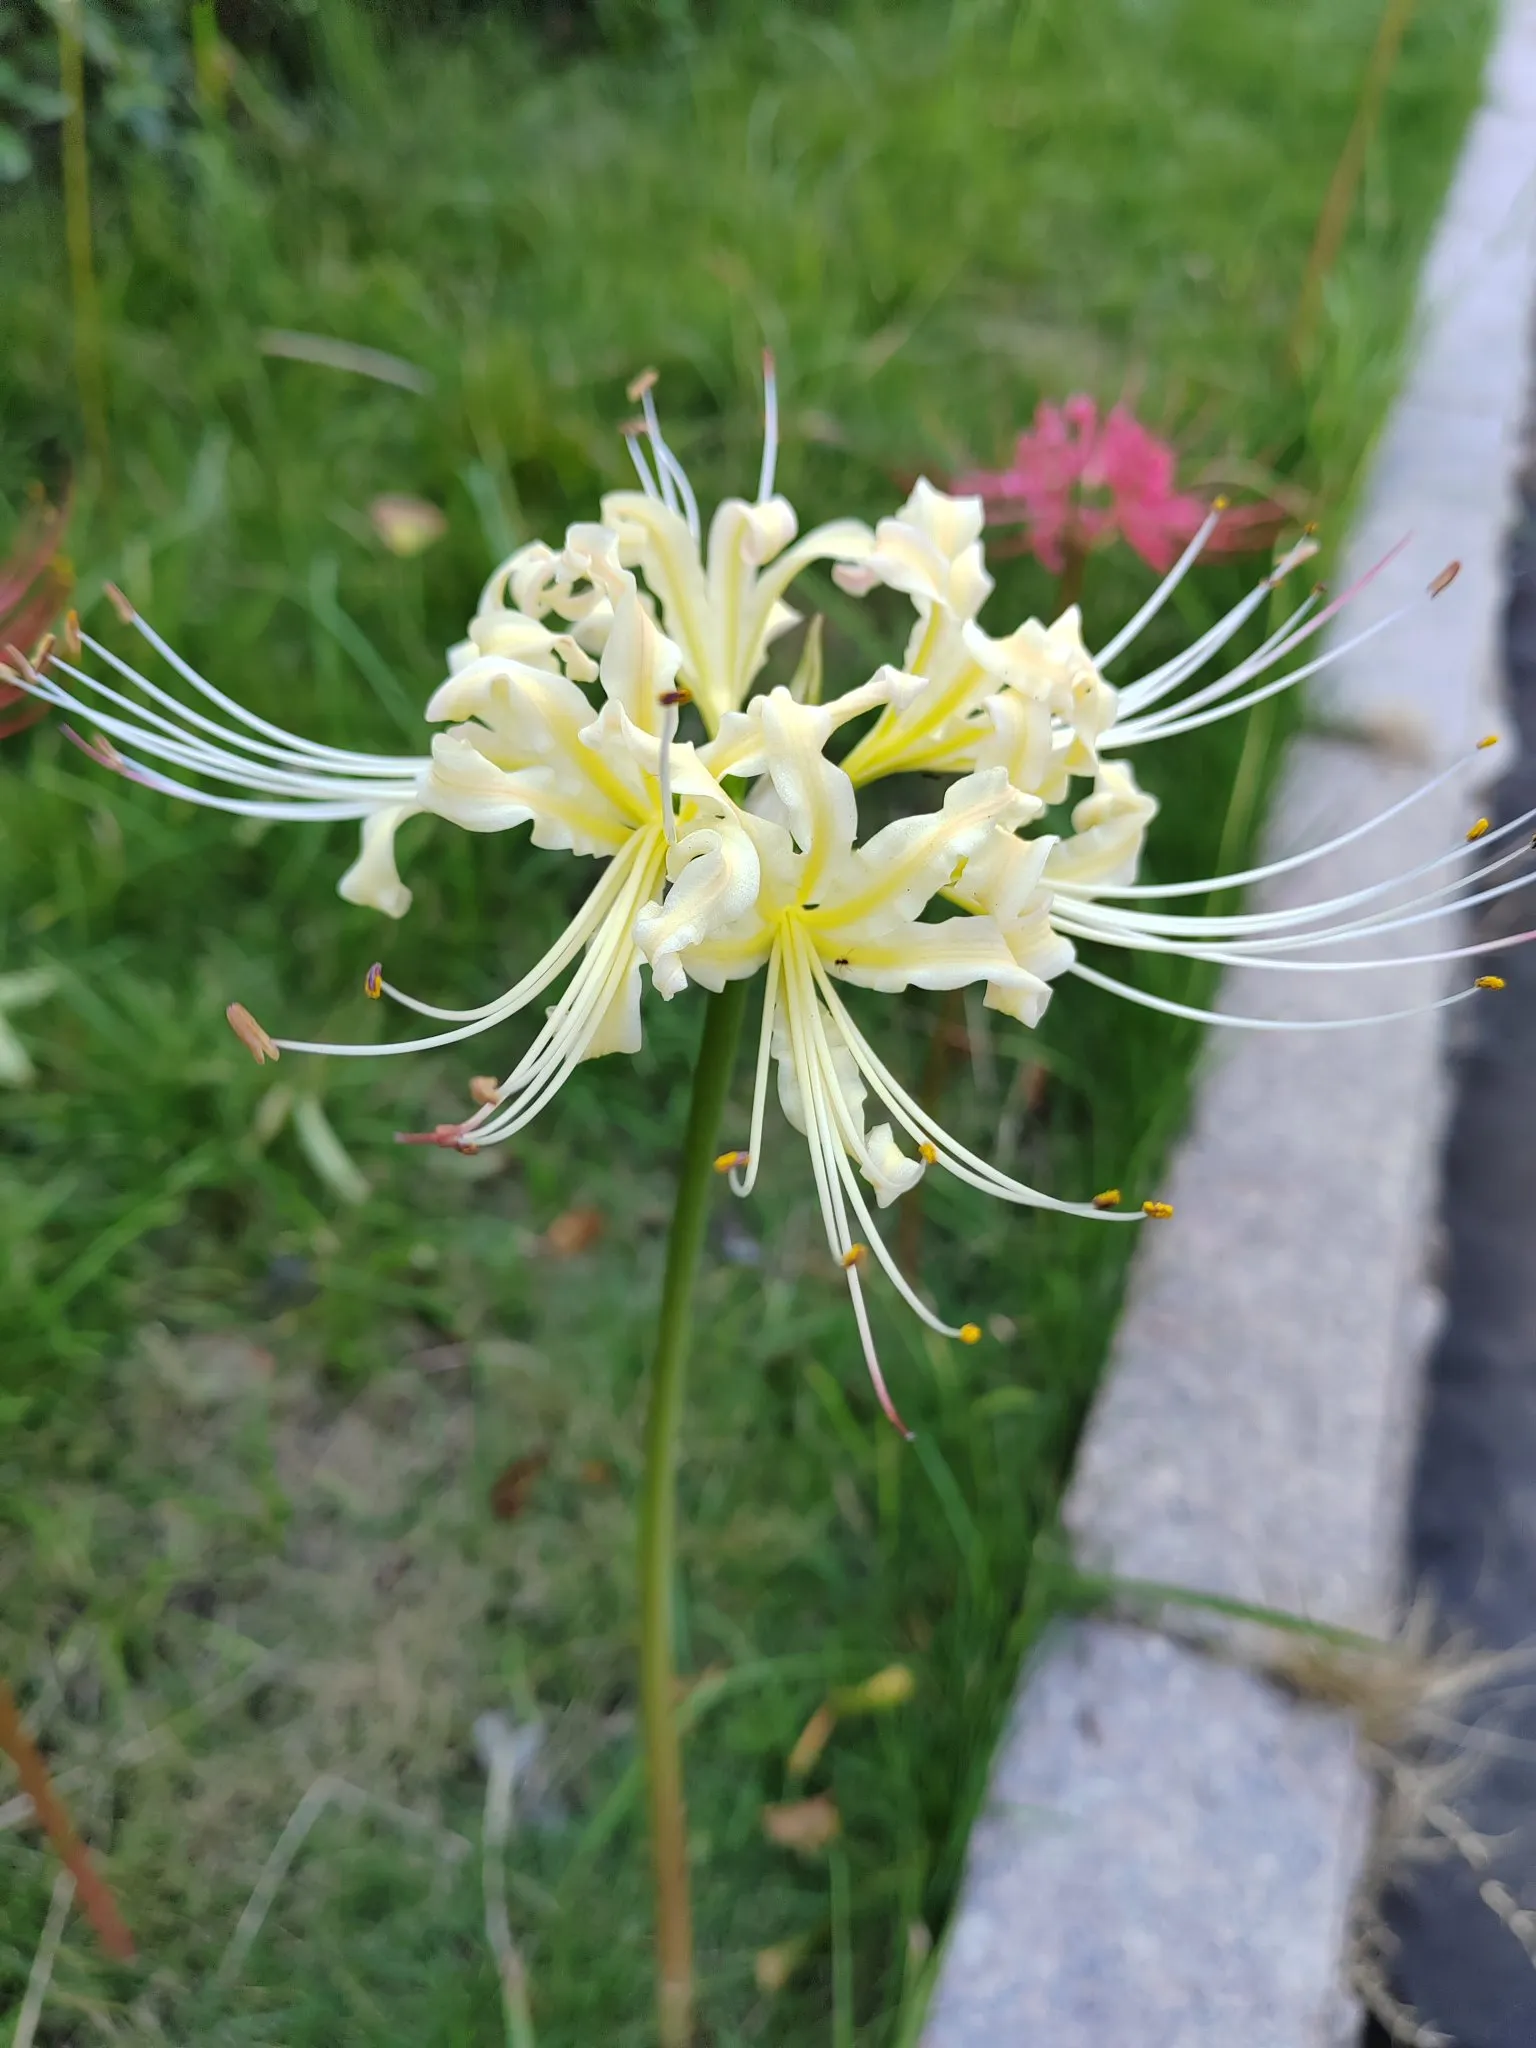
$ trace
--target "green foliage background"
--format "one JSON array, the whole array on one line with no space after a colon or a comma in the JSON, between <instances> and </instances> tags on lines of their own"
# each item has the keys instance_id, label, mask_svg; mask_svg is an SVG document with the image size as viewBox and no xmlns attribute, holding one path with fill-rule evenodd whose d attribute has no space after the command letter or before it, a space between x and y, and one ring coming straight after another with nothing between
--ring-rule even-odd
<instances>
[{"instance_id":1,"label":"green foliage background","mask_svg":"<svg viewBox=\"0 0 1536 2048\"><path fill-rule=\"evenodd\" d=\"M1417 260L1474 93L1488 5L1421 0L1312 355L1298 371L1284 348L1317 209L1347 128L1379 8L1373 0L1111 0L650 10L382 17L323 0L270 56L243 30L222 111L177 72L173 149L113 146L106 103L92 125L112 436L108 477L80 458L58 200L46 157L0 216L0 479L19 510L28 480L75 468L81 609L125 650L99 588L114 577L184 654L257 709L322 739L420 746L419 712L492 558L580 516L623 474L624 380L656 363L669 430L706 500L756 475L758 350L775 346L785 386L783 485L805 518L888 510L911 476L1002 454L1040 396L1128 391L1201 472L1257 463L1337 525L1391 388ZM406 987L471 1002L505 984L568 913L580 880L560 859L418 823L403 852L418 902L398 930L333 898L349 832L244 829L111 782L40 728L0 760L0 967L52 969L57 994L16 1018L39 1080L0 1098L0 1650L106 1858L145 1962L112 1971L71 1923L42 2040L84 2040L102 2013L126 2040L488 2043L500 2026L470 1861L381 1817L325 1819L232 1982L212 1972L283 1819L324 1769L474 1835L481 1783L469 1729L490 1705L551 1724L551 1785L517 1844L514 1901L544 2043L647 2040L645 1859L633 1794L630 1536L645 1348L698 1011L651 1002L642 1057L584 1069L510 1160L401 1153L389 1138L463 1108L464 1061L252 1065L222 1025L225 1000L315 1037L383 1028L360 977L376 953ZM879 1423L823 1256L800 1141L776 1127L759 1199L717 1222L685 1463L684 1664L719 1673L689 1755L705 2010L712 2041L909 2041L1003 1705L1050 1595L1032 1564L1105 1350L1132 1233L1018 1216L933 1187L919 1256L928 1282L995 1333L973 1352L925 1342L893 1312L880 1331L914 1448ZM1194 1034L1068 987L1033 1038L1002 1023L951 1069L944 1114L1054 1189L1147 1188L1183 1109ZM1155 873L1240 864L1274 735L1219 728L1153 753ZM907 1707L840 1730L818 1776L845 1818L834 1861L797 1863L760 1836L794 1736L829 1684L901 1659L919 1681ZM52 1876L31 1838L0 1833L0 1985L20 1995ZM900 647L903 604L854 604L819 584L834 688ZM264 354L273 327L392 350L427 374L424 395ZM447 511L446 539L413 564L383 554L364 513L378 491L416 491ZM372 1186L362 1206L338 1200L283 1113L312 1094ZM918 1000L869 1008L882 1048L915 1081L937 1014ZM1101 636L1146 590L1137 564L1102 557L1087 594ZM603 1242L572 1261L550 1259L540 1233L573 1205L603 1212ZM1235 597L1242 571L1203 574L1149 657ZM537 1450L550 1459L515 1522L490 1512L496 1471ZM1001 572L996 619L1048 603L1049 582L1018 562ZM753 1952L792 1939L803 1951L782 1994L753 1987Z\"/></svg>"}]
</instances>

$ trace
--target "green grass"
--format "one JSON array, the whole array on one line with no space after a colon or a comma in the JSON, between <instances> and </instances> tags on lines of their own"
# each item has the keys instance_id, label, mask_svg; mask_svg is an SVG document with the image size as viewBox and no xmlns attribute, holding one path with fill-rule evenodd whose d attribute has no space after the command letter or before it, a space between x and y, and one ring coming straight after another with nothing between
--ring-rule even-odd
<instances>
[{"instance_id":1,"label":"green grass","mask_svg":"<svg viewBox=\"0 0 1536 2048\"><path fill-rule=\"evenodd\" d=\"M398 930L334 899L351 830L250 832L109 781L44 729L3 750L3 966L56 968L57 995L14 1019L39 1067L35 1087L1 1096L0 1650L140 1937L142 1964L113 1970L71 1921L40 2040L489 2044L502 2024L480 1928L477 1858L379 1815L326 1815L232 1982L214 1969L287 1813L326 1769L474 1839L481 1788L471 1724L489 1706L550 1724L548 1788L513 1850L512 1902L544 2048L650 2039L645 1858L635 1794L631 1542L645 1353L699 1006L650 1002L644 1054L584 1069L510 1157L402 1153L389 1135L462 1109L467 1060L254 1067L222 1025L226 999L319 1037L365 1021L361 971L379 951L404 985L472 1000L506 983L570 908L569 863L419 822L403 854L418 903ZM316 737L392 745L409 733L494 554L582 515L622 476L623 380L655 361L673 436L708 497L755 474L757 350L775 344L786 384L785 488L806 517L888 510L903 476L1000 454L1039 396L1126 388L1201 461L1261 460L1338 517L1389 392L1414 269L1474 89L1488 6L1422 0L1306 374L1282 356L1311 233L1375 25L1376 0L1037 0L1026 6L731 10L652 49L563 63L496 23L381 46L335 5L318 15L328 89L271 132L205 135L181 168L134 162L97 201L114 443L111 491L84 479L74 544L92 625L109 575L227 689ZM1105 1351L1130 1236L929 1191L922 1263L949 1302L1001 1333L971 1352L929 1340L886 1309L879 1330L913 1448L878 1420L818 1231L802 1145L779 1125L757 1199L719 1216L703 1289L683 1478L682 1663L723 1674L688 1748L704 2014L711 2042L910 2041L921 2009L923 1929L940 1932L1016 1660L1042 1618L1029 1574ZM1068 987L1034 1038L1003 1021L950 1078L944 1113L1053 1188L1147 1187L1181 1116L1195 1035ZM58 210L39 189L0 219L0 476L14 499L76 441ZM918 1679L904 1708L840 1727L814 1779L844 1814L840 1860L800 1862L761 1838L793 1738L828 1687L901 1659ZM1228 803L1242 733L1219 728L1154 757L1157 871L1201 872L1253 829ZM0 2005L19 2000L52 1877L37 1843L0 1833ZM426 397L260 354L268 326L327 333L401 353L434 379ZM899 646L903 605L851 605L823 586L833 677L847 683ZM315 1174L274 1089L316 1093L372 1191L349 1207ZM449 533L420 563L399 565L370 542L363 508L391 488L441 502ZM872 1006L872 1028L899 1071L920 1074L936 1011L917 1001ZM603 1241L567 1262L539 1256L539 1232L576 1204L603 1211ZM491 1514L495 1474L532 1450L550 1457L517 1520ZM1096 562L1089 607L1111 621L1146 587L1134 564ZM754 1989L754 1951L803 1937L804 1962L775 1998ZM1011 563L993 617L1045 604L1049 585ZM1223 570L1199 579L1191 619L1239 587Z\"/></svg>"}]
</instances>

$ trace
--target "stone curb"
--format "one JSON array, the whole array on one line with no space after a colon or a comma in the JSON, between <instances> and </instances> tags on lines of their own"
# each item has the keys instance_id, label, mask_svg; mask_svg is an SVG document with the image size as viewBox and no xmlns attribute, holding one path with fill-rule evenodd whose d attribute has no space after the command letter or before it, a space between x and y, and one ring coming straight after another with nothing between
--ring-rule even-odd
<instances>
[{"instance_id":1,"label":"stone curb","mask_svg":"<svg viewBox=\"0 0 1536 2048\"><path fill-rule=\"evenodd\" d=\"M1065 1511L1084 1561L1380 1632L1388 1624L1397 1577L1408 1454L1436 1297L1424 1278L1450 1012L1352 1032L1222 1031L1206 1055L1193 1120L1167 1185L1178 1221L1146 1237ZM1344 1987L1350 1901L1366 1847L1372 1796L1345 1717L1298 1701L1190 1642L1097 1620L1057 1632L1027 1673L1001 1744L924 2035L925 2048L1232 2048L1337 2048L1358 2037L1359 2017ZM1351 580L1409 531L1412 542L1347 613L1350 633L1412 597L1453 557L1463 572L1443 598L1341 660L1320 703L1330 736L1300 740L1289 754L1265 840L1275 856L1321 841L1382 810L1496 724L1505 536L1513 514L1536 287L1536 0L1506 0L1483 91L1422 277L1411 366L1376 453L1340 580ZM1455 842L1474 816L1475 791L1461 780L1388 825L1261 892L1267 907L1348 894ZM1366 976L1230 973L1219 998L1223 1011L1310 1021L1421 1005L1443 991L1442 968L1404 966Z\"/></svg>"}]
</instances>

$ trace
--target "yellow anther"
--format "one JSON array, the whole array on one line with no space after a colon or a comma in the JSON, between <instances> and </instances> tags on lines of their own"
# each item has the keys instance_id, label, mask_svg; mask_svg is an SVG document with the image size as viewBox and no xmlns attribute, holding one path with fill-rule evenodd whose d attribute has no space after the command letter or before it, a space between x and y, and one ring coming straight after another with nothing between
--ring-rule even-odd
<instances>
[{"instance_id":1,"label":"yellow anther","mask_svg":"<svg viewBox=\"0 0 1536 2048\"><path fill-rule=\"evenodd\" d=\"M1225 494L1219 494L1212 500L1212 509L1218 512L1223 512L1230 508L1230 498Z\"/></svg>"},{"instance_id":2,"label":"yellow anther","mask_svg":"<svg viewBox=\"0 0 1536 2048\"><path fill-rule=\"evenodd\" d=\"M382 962L373 962L365 974L364 984L365 994L372 999L380 999L383 992L383 983Z\"/></svg>"},{"instance_id":3,"label":"yellow anther","mask_svg":"<svg viewBox=\"0 0 1536 2048\"><path fill-rule=\"evenodd\" d=\"M1148 1199L1142 1203L1143 1212L1148 1218L1156 1220L1166 1220L1172 1218L1174 1211L1173 1205L1165 1201Z\"/></svg>"},{"instance_id":4,"label":"yellow anther","mask_svg":"<svg viewBox=\"0 0 1536 2048\"><path fill-rule=\"evenodd\" d=\"M659 379L659 373L654 367L641 370L626 388L626 395L630 403L639 402L647 392L655 386Z\"/></svg>"},{"instance_id":5,"label":"yellow anther","mask_svg":"<svg viewBox=\"0 0 1536 2048\"><path fill-rule=\"evenodd\" d=\"M270 1059L275 1062L281 1057L279 1048L246 1008L238 1003L230 1003L226 1010L227 1021L260 1066Z\"/></svg>"},{"instance_id":6,"label":"yellow anther","mask_svg":"<svg viewBox=\"0 0 1536 2048\"><path fill-rule=\"evenodd\" d=\"M868 1258L868 1249L864 1244L856 1242L841 1256L841 1264L845 1270L862 1266Z\"/></svg>"},{"instance_id":7,"label":"yellow anther","mask_svg":"<svg viewBox=\"0 0 1536 2048\"><path fill-rule=\"evenodd\" d=\"M939 1153L937 1147L931 1142L925 1140L919 1142L918 1149L919 1156L926 1166L938 1163Z\"/></svg>"},{"instance_id":8,"label":"yellow anther","mask_svg":"<svg viewBox=\"0 0 1536 2048\"><path fill-rule=\"evenodd\" d=\"M1093 1207L1102 1210L1111 1210L1119 1207L1122 1200L1121 1191L1117 1188L1111 1188L1096 1195L1093 1199Z\"/></svg>"},{"instance_id":9,"label":"yellow anther","mask_svg":"<svg viewBox=\"0 0 1536 2048\"><path fill-rule=\"evenodd\" d=\"M968 1345L973 1345L979 1342L983 1333L979 1325L968 1322L960 1327L958 1334L960 1341Z\"/></svg>"},{"instance_id":10,"label":"yellow anther","mask_svg":"<svg viewBox=\"0 0 1536 2048\"><path fill-rule=\"evenodd\" d=\"M1477 978L1474 983L1475 989L1497 991L1505 989L1506 984L1502 977L1495 975L1485 975Z\"/></svg>"},{"instance_id":11,"label":"yellow anther","mask_svg":"<svg viewBox=\"0 0 1536 2048\"><path fill-rule=\"evenodd\" d=\"M81 640L78 613L72 609L67 612L64 624L62 643L65 654L71 661L79 659L81 651Z\"/></svg>"},{"instance_id":12,"label":"yellow anther","mask_svg":"<svg viewBox=\"0 0 1536 2048\"><path fill-rule=\"evenodd\" d=\"M658 702L664 707L682 706L692 701L692 693L685 687L680 686L659 694Z\"/></svg>"},{"instance_id":13,"label":"yellow anther","mask_svg":"<svg viewBox=\"0 0 1536 2048\"><path fill-rule=\"evenodd\" d=\"M473 1100L481 1106L492 1106L500 1099L500 1082L493 1076L474 1076L469 1083L469 1092Z\"/></svg>"},{"instance_id":14,"label":"yellow anther","mask_svg":"<svg viewBox=\"0 0 1536 2048\"><path fill-rule=\"evenodd\" d=\"M132 623L136 616L135 609L127 598L115 584L109 582L104 585L104 592L124 623Z\"/></svg>"},{"instance_id":15,"label":"yellow anther","mask_svg":"<svg viewBox=\"0 0 1536 2048\"><path fill-rule=\"evenodd\" d=\"M750 1155L747 1151L733 1150L722 1153L714 1161L714 1170L718 1173L726 1173L738 1167L745 1168L750 1162Z\"/></svg>"},{"instance_id":16,"label":"yellow anther","mask_svg":"<svg viewBox=\"0 0 1536 2048\"><path fill-rule=\"evenodd\" d=\"M1490 822L1485 816L1478 819L1465 835L1467 841L1472 842L1478 840L1490 830Z\"/></svg>"},{"instance_id":17,"label":"yellow anther","mask_svg":"<svg viewBox=\"0 0 1536 2048\"><path fill-rule=\"evenodd\" d=\"M1459 560L1453 560L1435 577L1428 587L1428 595L1432 598L1437 597L1454 582L1460 572L1461 564Z\"/></svg>"},{"instance_id":18,"label":"yellow anther","mask_svg":"<svg viewBox=\"0 0 1536 2048\"><path fill-rule=\"evenodd\" d=\"M1499 736L1495 734L1488 734L1477 743L1478 750L1486 750L1498 744Z\"/></svg>"}]
</instances>

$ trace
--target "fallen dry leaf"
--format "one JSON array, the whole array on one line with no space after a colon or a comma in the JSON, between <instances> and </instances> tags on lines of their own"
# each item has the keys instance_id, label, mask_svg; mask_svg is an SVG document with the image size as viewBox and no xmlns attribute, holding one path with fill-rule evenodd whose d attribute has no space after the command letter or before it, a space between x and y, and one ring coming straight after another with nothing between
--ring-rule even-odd
<instances>
[{"instance_id":1,"label":"fallen dry leaf","mask_svg":"<svg viewBox=\"0 0 1536 2048\"><path fill-rule=\"evenodd\" d=\"M534 1486L549 1462L549 1451L539 1449L511 1461L498 1476L490 1490L490 1503L495 1517L504 1520L515 1520L528 1506Z\"/></svg>"},{"instance_id":2,"label":"fallen dry leaf","mask_svg":"<svg viewBox=\"0 0 1536 2048\"><path fill-rule=\"evenodd\" d=\"M838 1810L831 1797L823 1794L795 1802L765 1806L762 1811L764 1832L768 1839L778 1845L809 1855L823 1849L841 1833L841 1822Z\"/></svg>"},{"instance_id":3,"label":"fallen dry leaf","mask_svg":"<svg viewBox=\"0 0 1536 2048\"><path fill-rule=\"evenodd\" d=\"M441 510L428 501L408 494L386 493L375 497L369 504L367 516L387 550L401 558L409 558L421 553L446 532L447 521Z\"/></svg>"},{"instance_id":4,"label":"fallen dry leaf","mask_svg":"<svg viewBox=\"0 0 1536 2048\"><path fill-rule=\"evenodd\" d=\"M836 1725L836 1713L829 1703L823 1702L811 1716L795 1743L787 1761L787 1773L792 1778L801 1778L808 1774L820 1757Z\"/></svg>"},{"instance_id":5,"label":"fallen dry leaf","mask_svg":"<svg viewBox=\"0 0 1536 2048\"><path fill-rule=\"evenodd\" d=\"M559 1258L572 1257L592 1248L602 1236L605 1226L605 1219L601 1211L592 1207L573 1207L555 1218L545 1231L542 1241L543 1248L552 1256Z\"/></svg>"},{"instance_id":6,"label":"fallen dry leaf","mask_svg":"<svg viewBox=\"0 0 1536 2048\"><path fill-rule=\"evenodd\" d=\"M805 1956L808 1942L802 1937L763 1948L756 1952L754 1959L754 1976L758 1989L766 1995L775 1994L783 1988Z\"/></svg>"},{"instance_id":7,"label":"fallen dry leaf","mask_svg":"<svg viewBox=\"0 0 1536 2048\"><path fill-rule=\"evenodd\" d=\"M837 1711L845 1715L884 1712L904 1704L912 1697L917 1685L911 1667L901 1663L894 1663L883 1668L861 1683L838 1688L831 1697Z\"/></svg>"}]
</instances>

